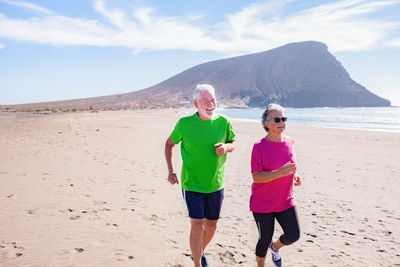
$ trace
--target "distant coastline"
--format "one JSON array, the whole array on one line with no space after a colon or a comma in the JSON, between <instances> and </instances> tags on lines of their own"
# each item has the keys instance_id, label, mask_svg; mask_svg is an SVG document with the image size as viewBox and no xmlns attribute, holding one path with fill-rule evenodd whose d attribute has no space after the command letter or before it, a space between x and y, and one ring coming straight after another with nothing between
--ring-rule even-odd
<instances>
[{"instance_id":1,"label":"distant coastline","mask_svg":"<svg viewBox=\"0 0 400 267\"><path fill-rule=\"evenodd\" d=\"M338 108L327 107L311 108L286 108L286 114L289 119L289 123L311 126L330 128L358 130L376 131L400 133L400 106L391 106L389 107L370 107ZM42 109L38 108L21 109L0 107L0 113L17 113L21 112L42 115L48 115L54 113L70 113L83 112L96 113L106 111L135 110L131 108L114 108L92 109L67 108L63 109L59 108L55 109L49 108ZM233 119L256 122L260 122L260 118L265 108L251 108L237 107L233 108L224 106L216 111ZM174 107L136 108L136 110L164 110L169 109L185 110L187 114L195 111L192 105L184 105L178 108Z\"/></svg>"}]
</instances>

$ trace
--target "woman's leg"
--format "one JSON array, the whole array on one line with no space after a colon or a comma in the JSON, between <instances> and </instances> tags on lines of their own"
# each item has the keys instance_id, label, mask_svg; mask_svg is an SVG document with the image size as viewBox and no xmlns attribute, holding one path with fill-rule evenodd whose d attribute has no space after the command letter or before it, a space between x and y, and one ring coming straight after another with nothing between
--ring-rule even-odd
<instances>
[{"instance_id":1,"label":"woman's leg","mask_svg":"<svg viewBox=\"0 0 400 267\"><path fill-rule=\"evenodd\" d=\"M280 249L282 247L286 245L289 245L295 242L299 239L300 235L300 230L296 207L292 207L282 212L276 213L275 214L276 218L278 222L281 226L283 230L284 234L280 236L280 237L277 241L273 243L273 245L276 251Z\"/></svg>"},{"instance_id":2,"label":"woman's leg","mask_svg":"<svg viewBox=\"0 0 400 267\"><path fill-rule=\"evenodd\" d=\"M271 242L274 230L274 221L275 219L274 214L270 213L257 213L253 212L253 215L258 228L259 236L258 241L256 247L256 254L257 266L260 267L264 266L265 259L265 255L266 255L269 243Z\"/></svg>"}]
</instances>

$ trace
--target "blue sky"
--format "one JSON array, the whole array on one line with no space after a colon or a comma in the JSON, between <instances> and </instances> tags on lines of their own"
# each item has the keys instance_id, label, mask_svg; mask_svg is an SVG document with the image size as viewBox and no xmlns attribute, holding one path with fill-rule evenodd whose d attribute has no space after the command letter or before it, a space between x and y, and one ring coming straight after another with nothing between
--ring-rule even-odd
<instances>
[{"instance_id":1,"label":"blue sky","mask_svg":"<svg viewBox=\"0 0 400 267\"><path fill-rule=\"evenodd\" d=\"M386 0L375 1L357 0L330 1L316 0L280 0L258 1L221 0L217 1L95 0L40 0L32 1L0 0L0 104L11 104L48 101L117 94L146 88L200 63L223 58L268 50L292 42L311 40L327 43L329 49L350 73L351 77L371 91L391 101L393 105L400 105L400 1Z\"/></svg>"}]
</instances>

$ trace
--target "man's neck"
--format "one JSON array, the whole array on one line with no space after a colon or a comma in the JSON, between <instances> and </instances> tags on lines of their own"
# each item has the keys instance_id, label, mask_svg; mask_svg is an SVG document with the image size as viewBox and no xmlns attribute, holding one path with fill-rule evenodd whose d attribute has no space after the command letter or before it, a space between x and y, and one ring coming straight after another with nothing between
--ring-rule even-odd
<instances>
[{"instance_id":1,"label":"man's neck","mask_svg":"<svg viewBox=\"0 0 400 267\"><path fill-rule=\"evenodd\" d=\"M206 121L212 120L213 119L205 116L204 116L199 112L197 112L197 117L198 115L199 119Z\"/></svg>"}]
</instances>

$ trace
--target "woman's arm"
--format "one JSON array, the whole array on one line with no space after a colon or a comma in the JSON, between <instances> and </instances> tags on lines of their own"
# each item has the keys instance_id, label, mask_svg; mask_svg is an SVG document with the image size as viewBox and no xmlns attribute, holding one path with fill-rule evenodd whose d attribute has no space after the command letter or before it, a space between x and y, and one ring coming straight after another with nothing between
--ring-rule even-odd
<instances>
[{"instance_id":1,"label":"woman's arm","mask_svg":"<svg viewBox=\"0 0 400 267\"><path fill-rule=\"evenodd\" d=\"M271 171L253 172L252 175L254 183L267 183L279 178L293 174L296 172L296 164L294 163L287 162L286 164L282 166L279 170Z\"/></svg>"}]
</instances>

